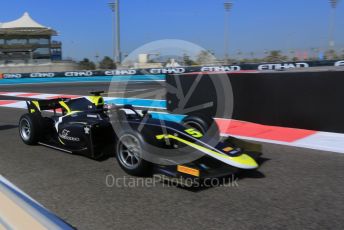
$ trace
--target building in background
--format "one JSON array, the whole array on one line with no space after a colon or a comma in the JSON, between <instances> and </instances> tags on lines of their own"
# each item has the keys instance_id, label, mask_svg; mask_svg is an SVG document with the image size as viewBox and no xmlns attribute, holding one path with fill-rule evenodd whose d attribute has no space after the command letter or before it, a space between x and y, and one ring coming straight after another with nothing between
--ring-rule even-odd
<instances>
[{"instance_id":1,"label":"building in background","mask_svg":"<svg viewBox=\"0 0 344 230\"><path fill-rule=\"evenodd\" d=\"M62 43L51 39L59 34L54 29L44 26L32 19L26 11L19 19L8 22L0 23L0 72L30 72L53 71L73 70L77 68L75 63L68 61L62 61Z\"/></svg>"},{"instance_id":2,"label":"building in background","mask_svg":"<svg viewBox=\"0 0 344 230\"><path fill-rule=\"evenodd\" d=\"M42 25L33 20L28 13L24 13L23 16L16 20L10 22L0 23L0 63L28 63L38 61L38 62L56 60L62 60L61 42L52 41L52 37L57 35L57 32L53 29Z\"/></svg>"}]
</instances>

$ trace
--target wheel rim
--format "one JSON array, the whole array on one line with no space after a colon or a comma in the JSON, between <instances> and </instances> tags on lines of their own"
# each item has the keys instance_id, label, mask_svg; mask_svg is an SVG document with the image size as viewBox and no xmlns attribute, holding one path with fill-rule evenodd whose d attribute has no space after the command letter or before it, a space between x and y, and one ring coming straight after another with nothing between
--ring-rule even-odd
<instances>
[{"instance_id":1,"label":"wheel rim","mask_svg":"<svg viewBox=\"0 0 344 230\"><path fill-rule=\"evenodd\" d=\"M120 162L123 166L129 169L133 169L137 168L141 161L141 153L142 149L138 138L130 134L125 134L120 138L119 143L118 154Z\"/></svg>"},{"instance_id":2,"label":"wheel rim","mask_svg":"<svg viewBox=\"0 0 344 230\"><path fill-rule=\"evenodd\" d=\"M29 140L31 135L31 129L29 121L26 119L22 119L20 125L20 131L21 137L25 140Z\"/></svg>"},{"instance_id":3,"label":"wheel rim","mask_svg":"<svg viewBox=\"0 0 344 230\"><path fill-rule=\"evenodd\" d=\"M184 121L184 126L188 127L193 128L200 132L204 135L206 133L206 129L205 131L204 129L199 123L192 121L186 121L185 123Z\"/></svg>"}]
</instances>

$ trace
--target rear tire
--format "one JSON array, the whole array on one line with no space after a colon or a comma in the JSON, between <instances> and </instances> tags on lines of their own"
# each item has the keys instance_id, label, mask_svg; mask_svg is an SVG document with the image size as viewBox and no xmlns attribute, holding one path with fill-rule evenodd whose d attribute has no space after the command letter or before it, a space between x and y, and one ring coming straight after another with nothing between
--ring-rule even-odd
<instances>
[{"instance_id":1,"label":"rear tire","mask_svg":"<svg viewBox=\"0 0 344 230\"><path fill-rule=\"evenodd\" d=\"M127 173L134 176L147 176L151 175L152 171L152 165L148 162L143 159L142 156L144 152L144 142L140 134L135 132L128 132L130 131L120 134L116 144L116 158L121 168Z\"/></svg>"},{"instance_id":2,"label":"rear tire","mask_svg":"<svg viewBox=\"0 0 344 230\"><path fill-rule=\"evenodd\" d=\"M28 145L35 145L39 141L40 133L40 124L38 118L32 114L27 113L27 114L22 115L19 121L19 134L23 142Z\"/></svg>"}]
</instances>

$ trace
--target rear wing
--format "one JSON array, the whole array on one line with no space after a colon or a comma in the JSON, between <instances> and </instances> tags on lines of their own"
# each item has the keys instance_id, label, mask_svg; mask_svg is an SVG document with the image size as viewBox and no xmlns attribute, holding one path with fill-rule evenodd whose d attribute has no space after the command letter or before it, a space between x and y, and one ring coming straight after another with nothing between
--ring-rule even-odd
<instances>
[{"instance_id":1,"label":"rear wing","mask_svg":"<svg viewBox=\"0 0 344 230\"><path fill-rule=\"evenodd\" d=\"M56 98L58 99L40 100L36 100L26 101L27 106L29 114L30 113L39 113L43 111L53 110L55 114L57 109L61 109L63 114L66 112L66 108L68 108L68 106L64 103L70 100L69 98Z\"/></svg>"}]
</instances>

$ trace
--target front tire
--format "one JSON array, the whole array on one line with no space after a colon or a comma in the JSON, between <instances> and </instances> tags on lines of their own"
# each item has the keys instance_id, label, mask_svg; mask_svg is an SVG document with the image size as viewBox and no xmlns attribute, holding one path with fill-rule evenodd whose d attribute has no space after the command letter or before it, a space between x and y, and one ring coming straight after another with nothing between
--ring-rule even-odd
<instances>
[{"instance_id":1,"label":"front tire","mask_svg":"<svg viewBox=\"0 0 344 230\"><path fill-rule=\"evenodd\" d=\"M144 144L143 140L139 134L135 132L126 132L118 136L119 138L116 144L116 158L121 168L127 173L134 176L147 176L151 174L151 164L143 159L142 156L144 152Z\"/></svg>"},{"instance_id":2,"label":"front tire","mask_svg":"<svg viewBox=\"0 0 344 230\"><path fill-rule=\"evenodd\" d=\"M22 115L19 121L19 133L22 140L25 144L30 145L35 145L39 141L40 133L39 120L32 114L26 114Z\"/></svg>"},{"instance_id":3,"label":"front tire","mask_svg":"<svg viewBox=\"0 0 344 230\"><path fill-rule=\"evenodd\" d=\"M200 132L204 135L208 131L211 126L213 121L212 120L211 118L206 119L200 116L197 116L189 115L182 120L182 123L184 126L193 128Z\"/></svg>"},{"instance_id":4,"label":"front tire","mask_svg":"<svg viewBox=\"0 0 344 230\"><path fill-rule=\"evenodd\" d=\"M186 127L192 128L198 131L209 138L208 141L214 141L214 145L218 143L220 139L220 132L218 127L215 121L211 117L207 117L200 115L189 115L182 120L182 124Z\"/></svg>"}]
</instances>

